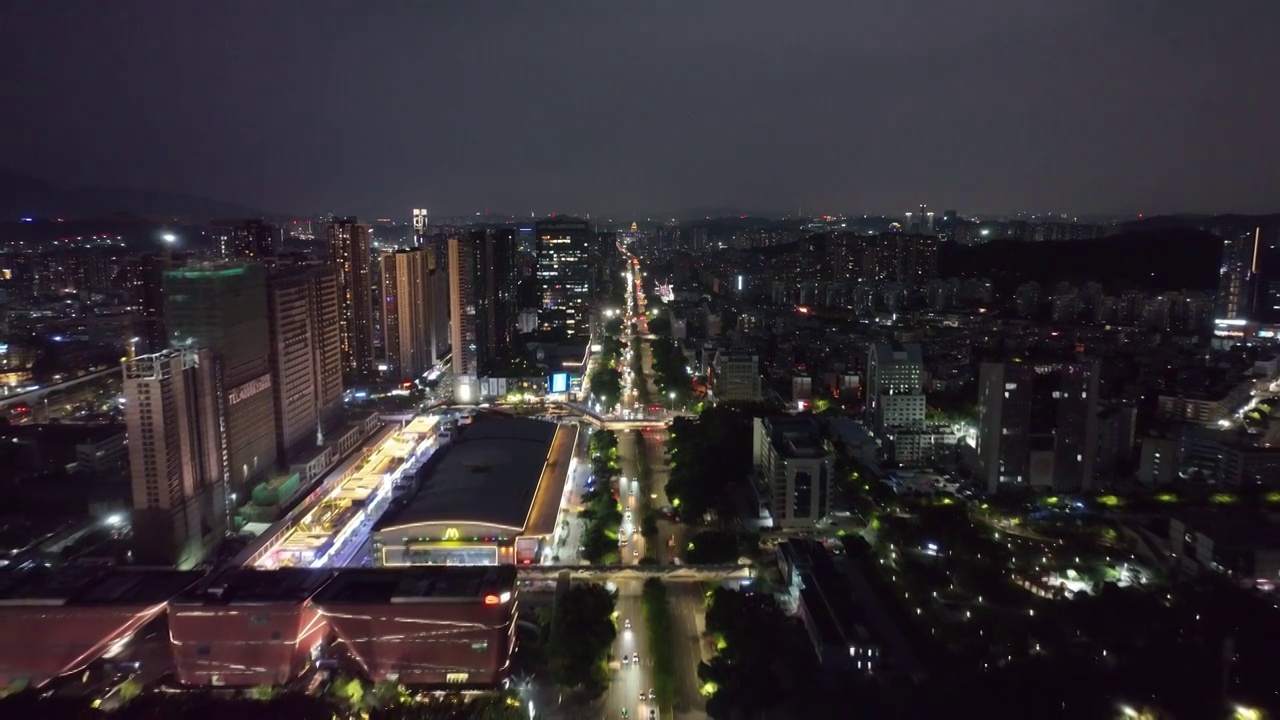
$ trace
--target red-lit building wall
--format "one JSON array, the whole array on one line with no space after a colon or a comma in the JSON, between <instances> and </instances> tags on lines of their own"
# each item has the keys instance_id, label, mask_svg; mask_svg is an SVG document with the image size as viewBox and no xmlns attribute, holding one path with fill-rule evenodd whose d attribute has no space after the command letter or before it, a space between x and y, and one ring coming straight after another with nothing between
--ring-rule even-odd
<instances>
[{"instance_id":1,"label":"red-lit building wall","mask_svg":"<svg viewBox=\"0 0 1280 720\"><path fill-rule=\"evenodd\" d=\"M339 643L362 668L371 681L393 678L408 685L441 685L445 684L496 685L504 677L514 638L516 603L513 599L505 603L486 605L476 601L440 601L376 604L332 604L323 606L322 610Z\"/></svg>"},{"instance_id":2,"label":"red-lit building wall","mask_svg":"<svg viewBox=\"0 0 1280 720\"><path fill-rule=\"evenodd\" d=\"M248 686L286 683L298 675L309 663L312 650L324 640L328 630L325 619L314 605L306 603L248 604L219 606L171 605L169 623L177 675L181 683L194 686L207 685Z\"/></svg>"},{"instance_id":3,"label":"red-lit building wall","mask_svg":"<svg viewBox=\"0 0 1280 720\"><path fill-rule=\"evenodd\" d=\"M155 618L164 608L164 604L149 607L138 605L64 606L17 606L0 608L0 688L32 686L39 686L58 676L79 670L102 655L114 641L127 636Z\"/></svg>"}]
</instances>

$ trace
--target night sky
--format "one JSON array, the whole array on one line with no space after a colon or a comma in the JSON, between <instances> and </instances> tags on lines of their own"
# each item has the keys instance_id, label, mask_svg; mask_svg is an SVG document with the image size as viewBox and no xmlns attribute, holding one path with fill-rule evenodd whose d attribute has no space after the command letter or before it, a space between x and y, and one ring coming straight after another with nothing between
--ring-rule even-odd
<instances>
[{"instance_id":1,"label":"night sky","mask_svg":"<svg viewBox=\"0 0 1280 720\"><path fill-rule=\"evenodd\" d=\"M643 214L710 206L781 212L901 212L921 202L966 213L1026 211L1092 213L1280 210L1280 0L520 0L351 0L75 0L7 0L0 11L1 165L63 184L114 185L194 193L276 212L331 212L407 216L410 207L428 207L434 215L469 212Z\"/></svg>"}]
</instances>

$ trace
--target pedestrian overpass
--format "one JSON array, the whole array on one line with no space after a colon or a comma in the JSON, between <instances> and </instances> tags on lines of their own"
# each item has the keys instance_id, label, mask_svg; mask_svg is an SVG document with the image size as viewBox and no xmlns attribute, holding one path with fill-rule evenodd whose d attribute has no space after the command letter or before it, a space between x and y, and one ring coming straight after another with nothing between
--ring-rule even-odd
<instances>
[{"instance_id":1,"label":"pedestrian overpass","mask_svg":"<svg viewBox=\"0 0 1280 720\"><path fill-rule=\"evenodd\" d=\"M755 572L753 566L738 564L720 565L614 565L610 566L558 565L518 566L519 581L559 581L567 575L570 580L594 581L620 581L631 580L642 581L654 577L669 582L696 582L751 578Z\"/></svg>"},{"instance_id":2,"label":"pedestrian overpass","mask_svg":"<svg viewBox=\"0 0 1280 720\"><path fill-rule=\"evenodd\" d=\"M584 421L594 427L617 431L636 430L666 427L674 417L691 416L687 413L665 411L658 417L638 419L624 419L611 416L603 416L585 406L574 403L560 402L547 402L534 406L558 411L566 418ZM451 409L484 407L473 404L449 403L440 407ZM402 415L383 415L384 419L412 418L412 413ZM489 407L500 410L508 407L498 402Z\"/></svg>"}]
</instances>

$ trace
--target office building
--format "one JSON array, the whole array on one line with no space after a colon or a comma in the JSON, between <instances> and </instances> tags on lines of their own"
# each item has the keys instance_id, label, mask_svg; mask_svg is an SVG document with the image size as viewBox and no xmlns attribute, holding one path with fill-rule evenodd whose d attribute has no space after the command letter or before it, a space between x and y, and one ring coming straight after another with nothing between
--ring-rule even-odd
<instances>
[{"instance_id":1,"label":"office building","mask_svg":"<svg viewBox=\"0 0 1280 720\"><path fill-rule=\"evenodd\" d=\"M585 221L572 218L552 218L537 223L537 285L541 306L539 312L539 329L573 338L588 338L590 334L590 320L589 316L592 268L588 226Z\"/></svg>"},{"instance_id":2,"label":"office building","mask_svg":"<svg viewBox=\"0 0 1280 720\"><path fill-rule=\"evenodd\" d=\"M1037 487L1062 492L1089 490L1093 484L1098 438L1098 363L1093 360L1070 361L987 363L981 364L979 384L979 422L977 442L977 475L989 492L1018 487Z\"/></svg>"},{"instance_id":3,"label":"office building","mask_svg":"<svg viewBox=\"0 0 1280 720\"><path fill-rule=\"evenodd\" d=\"M813 417L797 416L793 417L759 418L754 419L753 452L756 481L753 485L762 517L770 517L774 527L785 528L811 527L826 517L829 509L829 494L835 458L832 446L824 438L817 422Z\"/></svg>"},{"instance_id":4,"label":"office building","mask_svg":"<svg viewBox=\"0 0 1280 720\"><path fill-rule=\"evenodd\" d=\"M428 267L428 250L424 248L414 248L385 253L381 256L381 271L383 311L383 345L389 378L397 382L409 382L421 377L434 363L431 345L431 303Z\"/></svg>"},{"instance_id":5,"label":"office building","mask_svg":"<svg viewBox=\"0 0 1280 720\"><path fill-rule=\"evenodd\" d=\"M271 347L265 269L259 264L208 263L165 272L166 322L172 347L207 347L212 353L228 448L231 493L238 492L271 473L278 456L274 395L270 361Z\"/></svg>"},{"instance_id":6,"label":"office building","mask_svg":"<svg viewBox=\"0 0 1280 720\"><path fill-rule=\"evenodd\" d=\"M878 435L894 428L922 428L925 422L926 402L923 392L924 369L921 347L917 344L880 343L873 344L868 354L865 410L867 423Z\"/></svg>"},{"instance_id":7,"label":"office building","mask_svg":"<svg viewBox=\"0 0 1280 720\"><path fill-rule=\"evenodd\" d=\"M275 407L278 460L282 466L307 448L321 444L327 432L334 430L340 422L343 393L341 345L339 335L339 290L336 270L329 265L285 269L273 274L268 280L268 300L271 341L270 364Z\"/></svg>"},{"instance_id":8,"label":"office building","mask_svg":"<svg viewBox=\"0 0 1280 720\"><path fill-rule=\"evenodd\" d=\"M849 580L835 563L829 551L817 540L795 538L778 543L776 552L778 564L784 582L787 605L792 606L806 631L818 660L826 670L871 674L882 666L881 648L862 622L862 611L854 600L856 593ZM915 658L900 658L904 660L915 661Z\"/></svg>"},{"instance_id":9,"label":"office building","mask_svg":"<svg viewBox=\"0 0 1280 720\"><path fill-rule=\"evenodd\" d=\"M225 447L222 440L213 356L209 349L185 348L137 357L124 363L123 392L134 505L133 524L136 560L142 565L169 565L185 568L194 567L223 536L227 518Z\"/></svg>"},{"instance_id":10,"label":"office building","mask_svg":"<svg viewBox=\"0 0 1280 720\"><path fill-rule=\"evenodd\" d=\"M762 381L759 368L759 354L752 350L718 350L708 367L713 396L717 402L748 402L762 400Z\"/></svg>"},{"instance_id":11,"label":"office building","mask_svg":"<svg viewBox=\"0 0 1280 720\"><path fill-rule=\"evenodd\" d=\"M216 252L221 259L249 259L262 260L274 257L283 249L283 232L280 227L261 219L252 219L241 221L231 221L215 222L212 233Z\"/></svg>"},{"instance_id":12,"label":"office building","mask_svg":"<svg viewBox=\"0 0 1280 720\"><path fill-rule=\"evenodd\" d=\"M358 222L355 217L335 218L327 227L330 261L337 268L340 291L339 326L345 373L353 377L369 377L374 369L371 236L369 226Z\"/></svg>"}]
</instances>

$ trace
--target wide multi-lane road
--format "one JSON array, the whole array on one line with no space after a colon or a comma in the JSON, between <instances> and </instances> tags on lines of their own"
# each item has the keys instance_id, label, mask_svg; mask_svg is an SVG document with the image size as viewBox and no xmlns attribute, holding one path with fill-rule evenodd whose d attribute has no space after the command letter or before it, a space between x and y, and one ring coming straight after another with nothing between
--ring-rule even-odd
<instances>
[{"instance_id":1,"label":"wide multi-lane road","mask_svg":"<svg viewBox=\"0 0 1280 720\"><path fill-rule=\"evenodd\" d=\"M701 641L704 613L704 587L702 583L666 583L673 617L672 637L677 678L677 694L673 707L658 708L646 698L653 685L648 628L643 616L642 581L629 579L617 581L620 632L614 655L619 660L625 655L630 662L615 669L604 705L605 718L625 717L646 720L650 717L705 720L705 704L699 692L697 665L702 660ZM625 511L630 511L631 523L624 529L630 532L641 525L646 507L658 516L658 534L650 548L638 533L632 533L621 553L622 564L635 564L647 555L663 565L678 563L686 542L682 526L667 519L659 510L672 505L665 492L669 467L665 456L666 428L647 428L639 430L618 432L619 463L624 480L620 480L619 496ZM630 385L643 387L652 404L661 404L653 379L641 270L638 262L632 262L628 310L639 331L631 336L631 351L639 353L641 373L631 378ZM647 414L648 408L632 406ZM639 664L634 663L638 652Z\"/></svg>"}]
</instances>

